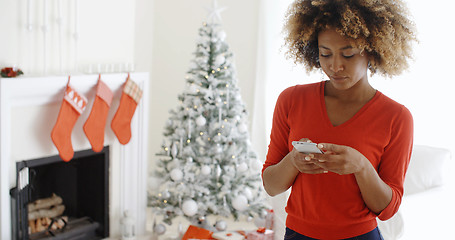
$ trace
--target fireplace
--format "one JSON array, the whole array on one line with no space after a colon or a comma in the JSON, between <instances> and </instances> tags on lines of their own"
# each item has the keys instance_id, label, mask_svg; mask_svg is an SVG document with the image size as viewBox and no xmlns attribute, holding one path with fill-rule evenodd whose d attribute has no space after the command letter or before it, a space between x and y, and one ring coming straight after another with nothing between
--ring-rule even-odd
<instances>
[{"instance_id":1,"label":"fireplace","mask_svg":"<svg viewBox=\"0 0 455 240\"><path fill-rule=\"evenodd\" d=\"M0 82L0 239L13 239L14 217L13 211L15 207L11 202L10 189L17 187L16 166L25 160L53 158L59 154L51 140L50 133L57 118L68 76L48 76L41 77L2 78ZM108 169L107 200L108 221L95 221L102 225L107 225L100 232L107 231L109 237L120 237L120 221L124 211L128 210L133 218L137 235L145 234L147 189L146 185L147 181L148 91L148 73L131 73L131 79L135 81L143 91L143 97L137 107L131 123L132 139L127 145L121 145L110 128L110 124L119 104L121 93L121 88L127 77L127 73L107 74L100 76L106 84L114 93L113 101L109 110L105 132L104 146L109 148L108 159ZM88 98L88 104L86 109L79 118L72 131L72 145L75 153L87 151L94 154L82 128L89 115L95 97L98 75L80 75L71 77L71 85L80 93ZM76 162L73 158L69 163ZM32 192L29 198L34 198ZM64 202L72 201L63 199Z\"/></svg>"},{"instance_id":2,"label":"fireplace","mask_svg":"<svg viewBox=\"0 0 455 240\"><path fill-rule=\"evenodd\" d=\"M22 189L15 188L11 190L14 206L13 222L15 239L34 240L51 238L55 239L101 239L109 236L109 149L107 145L101 152L96 153L91 150L77 151L70 162L63 162L59 156L54 156L20 162L16 162L17 176L21 176L26 171L25 176L29 177L25 181L29 184L21 184L20 181L24 181L23 177L17 177L17 186ZM63 213L54 214L50 209L57 209L50 207L52 200L59 198L58 206L64 207ZM43 205L41 209L27 208L27 205L38 200L42 202L34 206ZM62 226L57 229L58 221L64 217ZM47 219L45 228L41 224L41 219ZM41 229L36 229L35 224L39 222Z\"/></svg>"}]
</instances>

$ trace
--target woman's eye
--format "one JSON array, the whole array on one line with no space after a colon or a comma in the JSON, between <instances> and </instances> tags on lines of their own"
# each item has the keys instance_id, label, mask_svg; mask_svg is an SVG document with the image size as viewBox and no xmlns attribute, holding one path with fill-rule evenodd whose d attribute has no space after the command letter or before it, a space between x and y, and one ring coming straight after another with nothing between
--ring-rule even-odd
<instances>
[{"instance_id":1,"label":"woman's eye","mask_svg":"<svg viewBox=\"0 0 455 240\"><path fill-rule=\"evenodd\" d=\"M330 57L332 55L330 54L320 54L321 57Z\"/></svg>"},{"instance_id":2,"label":"woman's eye","mask_svg":"<svg viewBox=\"0 0 455 240\"><path fill-rule=\"evenodd\" d=\"M351 58L356 54L351 54L353 55L343 55L344 58Z\"/></svg>"}]
</instances>

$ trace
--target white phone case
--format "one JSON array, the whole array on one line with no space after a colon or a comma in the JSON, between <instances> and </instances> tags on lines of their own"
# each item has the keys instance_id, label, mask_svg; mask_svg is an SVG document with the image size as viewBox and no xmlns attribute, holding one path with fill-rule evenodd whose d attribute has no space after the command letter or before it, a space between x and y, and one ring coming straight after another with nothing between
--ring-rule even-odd
<instances>
[{"instance_id":1,"label":"white phone case","mask_svg":"<svg viewBox=\"0 0 455 240\"><path fill-rule=\"evenodd\" d=\"M297 151L304 153L319 153L319 154L323 153L318 147L317 149L317 144L315 143L304 142L298 141L293 141L292 144Z\"/></svg>"}]
</instances>

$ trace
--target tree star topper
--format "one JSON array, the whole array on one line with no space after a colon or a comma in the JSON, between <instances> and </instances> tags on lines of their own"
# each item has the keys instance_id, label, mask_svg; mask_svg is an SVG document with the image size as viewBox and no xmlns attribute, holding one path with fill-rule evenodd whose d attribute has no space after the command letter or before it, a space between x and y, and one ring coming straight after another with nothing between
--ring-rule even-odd
<instances>
[{"instance_id":1,"label":"tree star topper","mask_svg":"<svg viewBox=\"0 0 455 240\"><path fill-rule=\"evenodd\" d=\"M212 3L212 7L210 8L206 7L207 11L209 12L208 17L208 22L209 20L212 24L213 23L217 20L220 22L222 21L220 13L228 8L226 7L218 7L217 0L213 0Z\"/></svg>"}]
</instances>

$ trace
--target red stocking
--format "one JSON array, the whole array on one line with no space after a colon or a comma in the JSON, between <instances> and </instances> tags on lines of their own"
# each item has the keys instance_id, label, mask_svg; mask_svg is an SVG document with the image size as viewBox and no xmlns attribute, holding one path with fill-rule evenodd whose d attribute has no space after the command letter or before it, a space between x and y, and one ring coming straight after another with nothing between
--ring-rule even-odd
<instances>
[{"instance_id":1,"label":"red stocking","mask_svg":"<svg viewBox=\"0 0 455 240\"><path fill-rule=\"evenodd\" d=\"M53 142L57 148L59 152L60 157L65 161L70 161L74 154L73 147L72 149L71 134L72 130L76 122L80 115L84 110L86 106L87 102L86 98L75 91L69 84L69 80L66 88L64 97L59 113L56 123L51 133L51 137Z\"/></svg>"},{"instance_id":2,"label":"red stocking","mask_svg":"<svg viewBox=\"0 0 455 240\"><path fill-rule=\"evenodd\" d=\"M125 145L130 141L131 135L131 120L135 112L138 103L142 96L142 91L135 82L131 80L128 73L128 77L124 85L120 101L120 104L111 124L111 127L118 139L121 144Z\"/></svg>"},{"instance_id":3,"label":"red stocking","mask_svg":"<svg viewBox=\"0 0 455 240\"><path fill-rule=\"evenodd\" d=\"M109 88L99 77L97 87L96 97L92 107L91 112L86 122L83 127L85 133L92 147L93 151L98 152L102 150L104 143L104 131L110 105L112 101L113 95L112 91Z\"/></svg>"}]
</instances>

